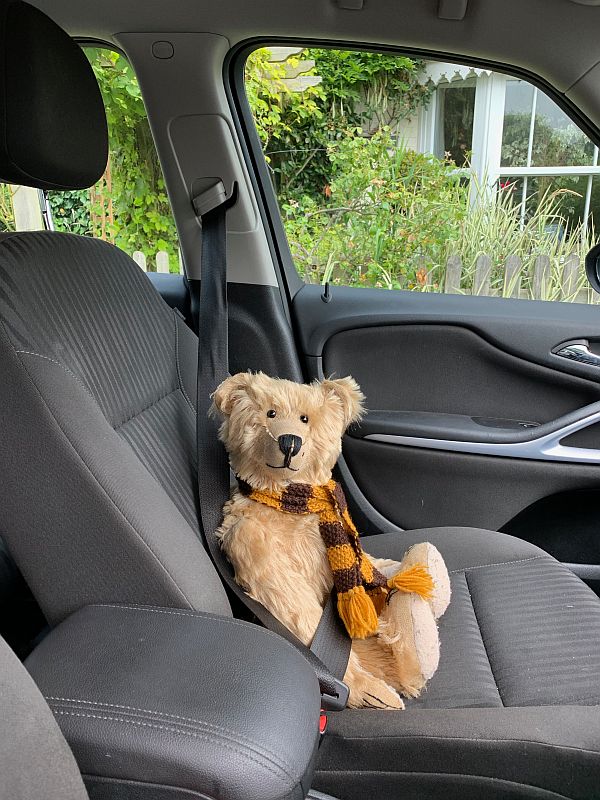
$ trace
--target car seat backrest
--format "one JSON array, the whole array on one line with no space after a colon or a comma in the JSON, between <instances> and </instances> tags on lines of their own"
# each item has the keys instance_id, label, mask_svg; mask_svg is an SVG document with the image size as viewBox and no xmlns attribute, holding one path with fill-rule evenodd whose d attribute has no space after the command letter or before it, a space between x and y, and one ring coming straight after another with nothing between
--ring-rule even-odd
<instances>
[{"instance_id":1,"label":"car seat backrest","mask_svg":"<svg viewBox=\"0 0 600 800\"><path fill-rule=\"evenodd\" d=\"M110 244L88 238L50 232L11 233L0 237L0 488L2 495L0 532L49 620L55 622L86 603L115 601L189 607L230 615L226 595L199 538L195 453L196 337L164 302L134 261ZM99 178L106 164L106 128L102 101L89 63L68 35L37 10L21 2L0 3L0 48L20 36L18 65L36 91L30 110L32 118L41 113L46 127L43 147L33 141L15 151L10 134L0 142L0 178L39 187L88 185ZM5 92L0 98L0 119L7 133L26 121L21 103L14 106L11 93L20 83L3 62L0 76ZM64 135L78 141L68 150L48 146ZM52 81L28 73L44 69L50 60Z\"/></svg>"}]
</instances>

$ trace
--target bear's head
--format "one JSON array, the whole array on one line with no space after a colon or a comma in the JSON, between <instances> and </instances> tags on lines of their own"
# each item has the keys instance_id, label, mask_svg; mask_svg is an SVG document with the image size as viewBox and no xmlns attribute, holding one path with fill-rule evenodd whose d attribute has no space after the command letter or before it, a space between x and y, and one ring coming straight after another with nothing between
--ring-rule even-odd
<instances>
[{"instance_id":1,"label":"bear's head","mask_svg":"<svg viewBox=\"0 0 600 800\"><path fill-rule=\"evenodd\" d=\"M224 381L214 393L214 408L224 417L219 434L229 454L231 466L237 476L256 489L271 490L284 487L291 482L314 484L324 484L331 478L331 471L341 452L341 437L349 424L359 419L363 412L363 395L357 383L350 377L320 381L307 385L247 372L234 375Z\"/></svg>"}]
</instances>

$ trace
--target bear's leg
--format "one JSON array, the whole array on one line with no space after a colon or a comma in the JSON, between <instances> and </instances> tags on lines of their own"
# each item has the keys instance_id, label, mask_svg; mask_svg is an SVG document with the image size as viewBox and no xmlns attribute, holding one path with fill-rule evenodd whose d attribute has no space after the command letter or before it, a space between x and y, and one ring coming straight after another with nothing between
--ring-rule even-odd
<instances>
[{"instance_id":1,"label":"bear's leg","mask_svg":"<svg viewBox=\"0 0 600 800\"><path fill-rule=\"evenodd\" d=\"M416 564L422 564L427 568L434 582L434 592L430 604L435 618L439 619L446 610L450 601L451 592L449 576L445 563L438 549L432 544L426 542L413 545L407 552L402 560L400 570L405 569Z\"/></svg>"},{"instance_id":2,"label":"bear's leg","mask_svg":"<svg viewBox=\"0 0 600 800\"><path fill-rule=\"evenodd\" d=\"M436 621L429 603L416 594L409 594L396 591L392 593L386 606L380 617L378 639L391 653L393 665L390 671L386 659L385 679L405 696L412 697L418 696L428 680L432 677L438 667L440 647Z\"/></svg>"},{"instance_id":3,"label":"bear's leg","mask_svg":"<svg viewBox=\"0 0 600 800\"><path fill-rule=\"evenodd\" d=\"M363 666L362 657L374 649L381 650L376 637L365 640L354 640L344 679L350 690L348 708L375 708L385 710L400 710L404 708L404 703L398 694L386 681L370 672ZM372 658L367 663L377 663Z\"/></svg>"}]
</instances>

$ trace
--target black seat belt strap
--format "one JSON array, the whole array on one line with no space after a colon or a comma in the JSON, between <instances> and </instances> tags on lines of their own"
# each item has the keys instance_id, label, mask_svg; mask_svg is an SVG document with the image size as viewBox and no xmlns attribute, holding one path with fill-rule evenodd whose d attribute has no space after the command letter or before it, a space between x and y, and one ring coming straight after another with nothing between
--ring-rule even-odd
<instances>
[{"instance_id":1,"label":"black seat belt strap","mask_svg":"<svg viewBox=\"0 0 600 800\"><path fill-rule=\"evenodd\" d=\"M222 508L230 493L228 454L218 438L218 421L208 415L212 395L220 383L228 377L228 323L226 253L226 212L235 202L237 195L237 183L233 187L231 194L227 197L222 181L216 179L194 199L194 208L202 223L201 281L190 281L195 326L199 336L197 390L197 451L199 500L201 523L207 549L218 572L230 593L241 601L265 627L280 635L292 644L309 660L317 675L321 689L323 707L329 710L345 708L349 691L342 681L349 657L351 642L336 612L333 596L328 600L310 650L263 606L249 597L235 581L232 569L217 541L216 532L222 520Z\"/></svg>"}]
</instances>

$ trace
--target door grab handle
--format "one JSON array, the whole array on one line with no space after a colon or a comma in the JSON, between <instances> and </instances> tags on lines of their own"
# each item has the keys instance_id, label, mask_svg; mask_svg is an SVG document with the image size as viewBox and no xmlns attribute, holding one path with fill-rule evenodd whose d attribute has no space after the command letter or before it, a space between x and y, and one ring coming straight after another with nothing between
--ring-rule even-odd
<instances>
[{"instance_id":1,"label":"door grab handle","mask_svg":"<svg viewBox=\"0 0 600 800\"><path fill-rule=\"evenodd\" d=\"M600 356L590 351L588 342L571 342L560 347L560 349L553 351L556 355L581 363L596 367L600 367Z\"/></svg>"},{"instance_id":2,"label":"door grab handle","mask_svg":"<svg viewBox=\"0 0 600 800\"><path fill-rule=\"evenodd\" d=\"M504 442L456 441L415 436L380 433L369 433L364 439L390 444L436 450L529 460L600 464L600 449L580 447L563 444L562 440L570 435L600 422L600 400L568 414L554 421L523 432L523 437L520 441Z\"/></svg>"}]
</instances>

